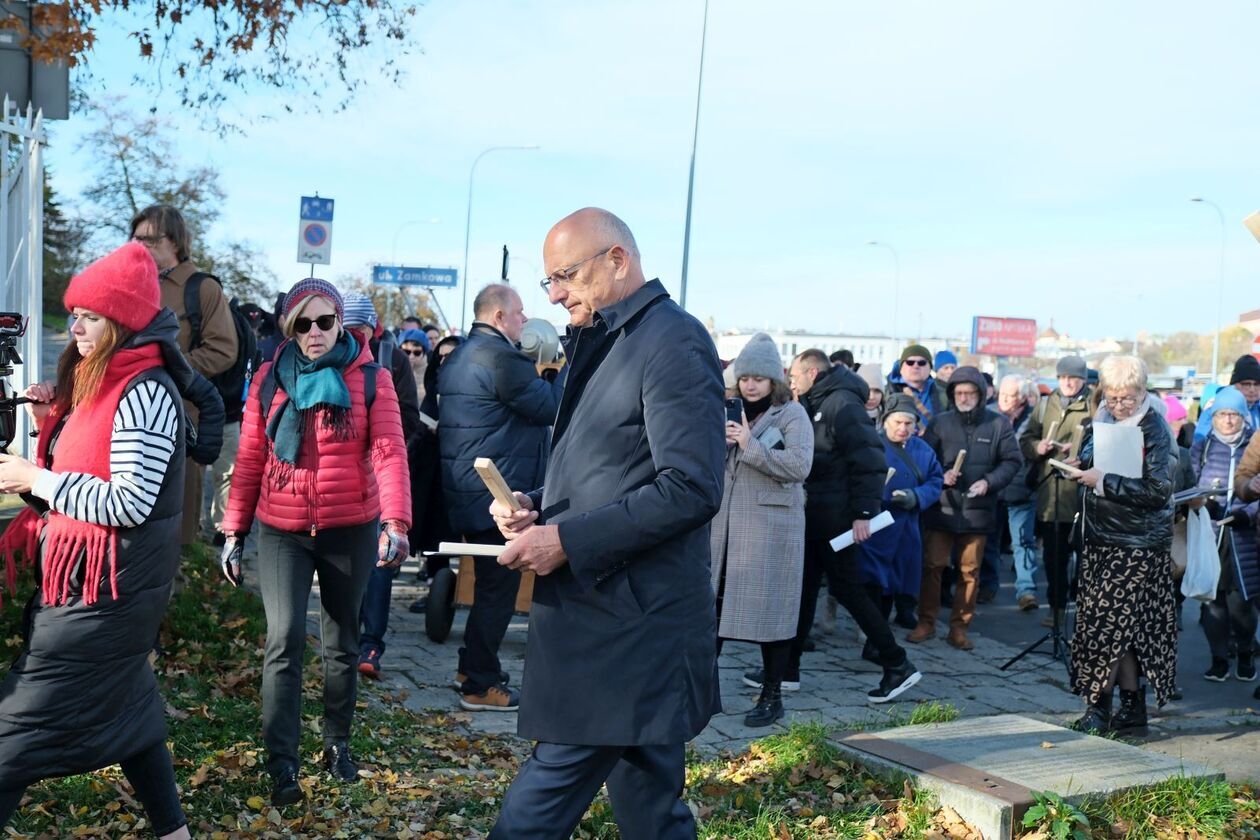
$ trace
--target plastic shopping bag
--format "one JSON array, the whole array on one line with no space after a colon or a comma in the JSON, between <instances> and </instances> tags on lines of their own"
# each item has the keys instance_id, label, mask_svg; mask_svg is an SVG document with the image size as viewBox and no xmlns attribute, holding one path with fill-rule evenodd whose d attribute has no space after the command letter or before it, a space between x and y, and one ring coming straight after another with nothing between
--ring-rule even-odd
<instances>
[{"instance_id":1,"label":"plastic shopping bag","mask_svg":"<svg viewBox=\"0 0 1260 840\"><path fill-rule=\"evenodd\" d=\"M1215 598L1220 574L1220 562L1216 537L1206 510L1201 508L1189 513L1187 524L1187 561L1186 570L1181 582L1182 593L1188 598L1208 602Z\"/></svg>"}]
</instances>

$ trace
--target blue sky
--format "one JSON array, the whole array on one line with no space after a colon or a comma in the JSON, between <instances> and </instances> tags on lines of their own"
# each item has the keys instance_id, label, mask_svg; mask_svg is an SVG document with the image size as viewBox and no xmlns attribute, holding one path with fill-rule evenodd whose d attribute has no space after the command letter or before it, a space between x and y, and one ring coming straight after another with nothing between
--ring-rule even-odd
<instances>
[{"instance_id":1,"label":"blue sky","mask_svg":"<svg viewBox=\"0 0 1260 840\"><path fill-rule=\"evenodd\" d=\"M1259 306L1260 248L1239 222L1260 204L1260 81L1254 61L1260 6L1254 2L1146 3L713 2L710 7L687 308L718 325L887 334L893 326L891 254L863 244L872 238L890 243L901 253L899 332L966 334L973 314L1035 318L1085 338L1213 328L1221 228L1213 209L1187 200L1199 194L1219 204L1227 221L1226 318ZM285 283L306 273L295 261L298 197L316 191L337 200L330 279L391 259L391 243L403 222L438 217L440 223L410 225L401 234L398 261L413 265L461 266L469 166L480 150L495 145L540 145L540 151L489 154L477 168L469 264L474 286L498 277L500 245L508 244L528 313L555 317L538 287L543 236L555 219L591 203L619 213L637 233L647 273L678 290L702 9L702 0L463 2L432 0L414 20L423 54L411 56L403 86L369 85L345 113L283 115L284 96L261 92L240 104L246 112L278 116L227 140L184 129L179 142L186 160L216 163L228 194L222 229L255 240ZM135 66L122 30L103 29L93 66L103 89L123 90ZM86 164L74 148L74 120L56 127L50 158L60 191L74 193ZM444 291L439 301L457 319L460 294ZM133 100L136 107L175 108L148 95Z\"/></svg>"}]
</instances>

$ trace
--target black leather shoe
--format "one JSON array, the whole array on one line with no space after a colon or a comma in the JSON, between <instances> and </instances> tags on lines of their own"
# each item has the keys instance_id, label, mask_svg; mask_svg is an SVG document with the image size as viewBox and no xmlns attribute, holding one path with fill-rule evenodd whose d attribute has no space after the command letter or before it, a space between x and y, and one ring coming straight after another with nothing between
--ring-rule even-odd
<instances>
[{"instance_id":1,"label":"black leather shoe","mask_svg":"<svg viewBox=\"0 0 1260 840\"><path fill-rule=\"evenodd\" d=\"M304 794L298 783L298 778L296 768L290 765L286 765L272 772L273 787L272 788L271 801L273 805L280 806L290 805L302 801Z\"/></svg>"},{"instance_id":2,"label":"black leather shoe","mask_svg":"<svg viewBox=\"0 0 1260 840\"><path fill-rule=\"evenodd\" d=\"M1084 715L1068 727L1076 731L1094 735L1105 736L1111 731L1112 705L1112 690L1107 690L1100 696L1096 702L1089 705Z\"/></svg>"},{"instance_id":3,"label":"black leather shoe","mask_svg":"<svg viewBox=\"0 0 1260 840\"><path fill-rule=\"evenodd\" d=\"M358 780L358 767L351 757L347 742L342 742L325 744L323 755L323 763L326 770L336 779L343 782L350 782Z\"/></svg>"},{"instance_id":4,"label":"black leather shoe","mask_svg":"<svg viewBox=\"0 0 1260 840\"><path fill-rule=\"evenodd\" d=\"M1135 691L1127 691L1123 689L1119 690L1120 700L1119 706L1113 714L1110 722L1112 731L1129 735L1145 735L1148 731L1148 722L1145 698L1146 688L1143 686Z\"/></svg>"},{"instance_id":5,"label":"black leather shoe","mask_svg":"<svg viewBox=\"0 0 1260 840\"><path fill-rule=\"evenodd\" d=\"M744 724L749 727L768 727L785 715L779 687L775 685L765 685L756 705L745 717Z\"/></svg>"}]
</instances>

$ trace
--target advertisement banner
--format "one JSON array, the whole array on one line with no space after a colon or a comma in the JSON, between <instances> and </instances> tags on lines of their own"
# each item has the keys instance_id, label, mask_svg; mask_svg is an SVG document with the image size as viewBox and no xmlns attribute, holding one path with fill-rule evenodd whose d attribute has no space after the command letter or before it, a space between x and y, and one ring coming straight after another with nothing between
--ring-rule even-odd
<instances>
[{"instance_id":1,"label":"advertisement banner","mask_svg":"<svg viewBox=\"0 0 1260 840\"><path fill-rule=\"evenodd\" d=\"M981 355L1023 357L1034 357L1037 334L1036 320L1030 319L974 316L973 321L970 352L974 354Z\"/></svg>"}]
</instances>

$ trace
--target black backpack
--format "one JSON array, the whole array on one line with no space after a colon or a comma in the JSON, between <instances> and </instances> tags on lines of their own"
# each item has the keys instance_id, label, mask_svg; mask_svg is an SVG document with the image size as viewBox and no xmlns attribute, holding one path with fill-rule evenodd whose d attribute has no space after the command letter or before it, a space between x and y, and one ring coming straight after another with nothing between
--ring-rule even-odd
<instances>
[{"instance_id":1,"label":"black backpack","mask_svg":"<svg viewBox=\"0 0 1260 840\"><path fill-rule=\"evenodd\" d=\"M253 374L259 367L262 361L256 337L250 321L237 299L229 300L229 309L235 329L238 345L237 357L228 369L209 378L219 392L225 406L226 422L238 422L242 419L244 403ZM219 282L217 277L204 272L196 272L190 276L185 286L184 295L185 313L191 330L189 349L194 349L202 344L202 315L200 301L200 288L203 281L208 278Z\"/></svg>"}]
</instances>

